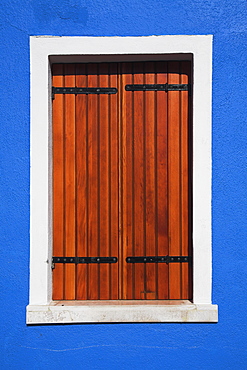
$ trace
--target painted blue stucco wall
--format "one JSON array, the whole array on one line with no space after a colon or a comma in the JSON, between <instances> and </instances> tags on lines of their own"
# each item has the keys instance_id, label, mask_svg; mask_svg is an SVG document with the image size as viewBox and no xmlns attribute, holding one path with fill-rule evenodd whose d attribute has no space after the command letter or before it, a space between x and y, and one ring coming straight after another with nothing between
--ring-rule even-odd
<instances>
[{"instance_id":1,"label":"painted blue stucco wall","mask_svg":"<svg viewBox=\"0 0 247 370\"><path fill-rule=\"evenodd\" d=\"M247 153L246 90L247 59L246 47L247 25L247 4L245 0L92 0L2 0L0 8L0 44L1 56L0 77L1 85L0 114L0 195L0 244L1 248L0 265L1 284L0 357L0 368L5 369L188 369L247 369L246 285L247 215L246 157ZM213 222L213 302L219 305L219 322L215 324L119 324L36 326L25 326L25 308L28 303L29 253L29 165L30 106L29 75L29 35L127 36L162 35L169 34L214 34L213 59L213 198L212 210Z\"/></svg>"}]
</instances>

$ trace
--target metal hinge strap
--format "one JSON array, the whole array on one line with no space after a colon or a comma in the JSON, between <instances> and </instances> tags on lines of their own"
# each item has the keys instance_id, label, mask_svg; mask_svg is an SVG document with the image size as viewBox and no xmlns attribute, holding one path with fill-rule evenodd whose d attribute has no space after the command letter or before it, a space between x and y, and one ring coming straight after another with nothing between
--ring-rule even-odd
<instances>
[{"instance_id":1,"label":"metal hinge strap","mask_svg":"<svg viewBox=\"0 0 247 370\"><path fill-rule=\"evenodd\" d=\"M169 84L165 83L167 84L136 84L126 85L125 88L126 91L166 91L164 92L173 91L188 91L189 89L189 85L187 84Z\"/></svg>"},{"instance_id":2,"label":"metal hinge strap","mask_svg":"<svg viewBox=\"0 0 247 370\"><path fill-rule=\"evenodd\" d=\"M99 263L116 263L118 259L116 258L118 257L52 257L52 263L71 263L78 264Z\"/></svg>"},{"instance_id":3,"label":"metal hinge strap","mask_svg":"<svg viewBox=\"0 0 247 370\"><path fill-rule=\"evenodd\" d=\"M140 256L134 257L130 256L126 258L126 262L129 263L174 263L190 263L191 261L191 256L170 256L166 255L168 256Z\"/></svg>"},{"instance_id":4,"label":"metal hinge strap","mask_svg":"<svg viewBox=\"0 0 247 370\"><path fill-rule=\"evenodd\" d=\"M54 98L54 94L115 94L119 91L118 90L117 88L103 87L97 87L93 88L89 87L84 88L80 87L52 87L52 94Z\"/></svg>"}]
</instances>

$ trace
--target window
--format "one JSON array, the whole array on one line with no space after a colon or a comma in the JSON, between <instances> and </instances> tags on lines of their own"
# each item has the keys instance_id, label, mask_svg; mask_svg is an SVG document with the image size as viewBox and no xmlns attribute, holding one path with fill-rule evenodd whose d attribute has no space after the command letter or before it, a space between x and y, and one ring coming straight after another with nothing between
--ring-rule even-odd
<instances>
[{"instance_id":1,"label":"window","mask_svg":"<svg viewBox=\"0 0 247 370\"><path fill-rule=\"evenodd\" d=\"M217 306L211 304L211 136L211 36L162 36L133 38L31 37L31 128L32 132L31 211L30 303L27 309L27 323L103 322L164 321L172 322L217 321ZM52 108L51 84L56 87L67 87L112 88L112 94L61 94L55 90ZM52 257L75 257L75 251L80 258L115 258L114 263L61 263L55 258L55 268L52 273ZM147 258L151 256L189 258L193 254L193 277L188 261L167 264L137 261L137 257ZM193 102L189 105L189 91L153 91L164 84L185 85L193 83ZM171 242L159 241L160 235L167 239L167 233L157 233L157 227L169 227ZM163 200L162 185L168 183L169 195L169 206ZM193 127L188 131L189 119L193 111ZM193 210L189 205L191 187L193 194ZM161 116L166 114L168 125L161 123ZM163 208L167 208L165 217L158 217ZM189 161L189 152L193 145L193 160ZM82 283L81 275L87 276L86 283ZM143 85L136 88L150 91L134 91L137 85ZM176 127L185 127L184 132L178 131ZM162 251L158 250L160 244L165 246ZM158 168L166 166L166 172ZM187 135L190 131L191 135L190 142ZM169 145L162 145L167 140Z\"/></svg>"}]
</instances>

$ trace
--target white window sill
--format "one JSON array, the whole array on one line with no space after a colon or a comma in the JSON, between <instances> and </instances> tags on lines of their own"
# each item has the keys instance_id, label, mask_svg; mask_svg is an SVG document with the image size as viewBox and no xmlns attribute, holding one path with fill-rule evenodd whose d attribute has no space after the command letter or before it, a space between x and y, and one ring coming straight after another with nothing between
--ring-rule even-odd
<instances>
[{"instance_id":1,"label":"white window sill","mask_svg":"<svg viewBox=\"0 0 247 370\"><path fill-rule=\"evenodd\" d=\"M27 324L56 324L79 323L100 323L143 322L147 323L152 322L178 322L182 323L197 322L218 322L218 306L210 304L194 304L188 301L147 301L143 302L123 301L97 301L59 301L44 305L31 305L27 306Z\"/></svg>"}]
</instances>

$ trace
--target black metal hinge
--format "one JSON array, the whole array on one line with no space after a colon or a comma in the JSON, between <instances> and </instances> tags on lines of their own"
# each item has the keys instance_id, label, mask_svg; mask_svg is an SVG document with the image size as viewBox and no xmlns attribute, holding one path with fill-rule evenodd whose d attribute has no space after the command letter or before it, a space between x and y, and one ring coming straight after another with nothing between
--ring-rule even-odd
<instances>
[{"instance_id":1,"label":"black metal hinge","mask_svg":"<svg viewBox=\"0 0 247 370\"><path fill-rule=\"evenodd\" d=\"M127 257L126 260L127 263L172 263L186 263L184 262L190 263L191 261L191 256L139 256L135 257Z\"/></svg>"},{"instance_id":2,"label":"black metal hinge","mask_svg":"<svg viewBox=\"0 0 247 370\"><path fill-rule=\"evenodd\" d=\"M125 88L126 91L166 91L164 92L173 91L188 91L189 89L189 85L187 84L169 84L165 83L167 84L138 84L126 85Z\"/></svg>"},{"instance_id":3,"label":"black metal hinge","mask_svg":"<svg viewBox=\"0 0 247 370\"><path fill-rule=\"evenodd\" d=\"M116 258L118 257L52 257L52 265L54 266L55 263L64 263L62 264L69 263L80 264L99 263L116 263L118 259Z\"/></svg>"},{"instance_id":4,"label":"black metal hinge","mask_svg":"<svg viewBox=\"0 0 247 370\"><path fill-rule=\"evenodd\" d=\"M57 94L115 94L119 91L118 90L117 88L103 87L94 87L96 88L90 87L83 88L81 87L52 87L52 96L54 99L54 95Z\"/></svg>"}]
</instances>

